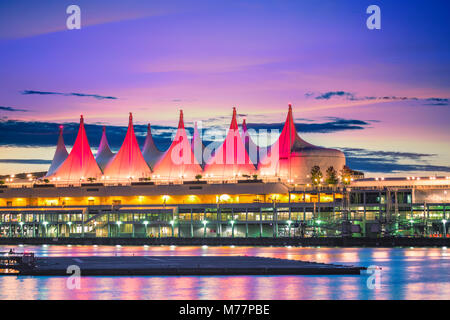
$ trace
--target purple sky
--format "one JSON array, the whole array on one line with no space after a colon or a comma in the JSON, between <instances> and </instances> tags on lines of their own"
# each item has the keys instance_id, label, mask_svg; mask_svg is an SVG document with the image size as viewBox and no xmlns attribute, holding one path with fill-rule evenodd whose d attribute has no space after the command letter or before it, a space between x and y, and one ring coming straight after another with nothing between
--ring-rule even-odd
<instances>
[{"instance_id":1,"label":"purple sky","mask_svg":"<svg viewBox=\"0 0 450 320\"><path fill-rule=\"evenodd\" d=\"M0 2L0 117L2 122L16 120L58 123L77 122L81 113L85 116L86 122L125 126L131 110L137 123L176 127L179 108L184 108L186 121L207 120L203 125L228 126L233 105L252 123L276 123L284 120L288 101L293 104L295 117L301 123L324 123L341 119L364 121L368 124L360 130L311 131L302 133L302 137L315 144L344 149L350 159L362 153L368 158L371 151L399 152L403 155L389 154L388 161L398 167L371 166L369 174L432 174L450 171L450 132L448 128L450 88L450 26L447 15L450 8L448 1L378 1L382 16L382 30L368 30L365 23L369 1L163 1L7 1ZM25 148L2 134L0 142L0 174L35 170L46 170L49 164L25 164L4 159L51 159L54 149L39 147L32 142ZM66 30L66 9L71 3L81 6L82 30ZM76 96L69 93L114 97L118 99L101 99L91 96ZM366 169L355 161L356 169ZM23 94L27 89L35 94ZM48 92L65 94L36 94Z\"/></svg>"}]
</instances>

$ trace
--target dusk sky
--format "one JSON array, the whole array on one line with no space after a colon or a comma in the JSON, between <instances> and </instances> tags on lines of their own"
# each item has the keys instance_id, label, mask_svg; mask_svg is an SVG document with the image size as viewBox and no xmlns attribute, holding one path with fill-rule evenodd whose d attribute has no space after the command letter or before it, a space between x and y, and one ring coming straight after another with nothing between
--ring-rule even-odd
<instances>
[{"instance_id":1,"label":"dusk sky","mask_svg":"<svg viewBox=\"0 0 450 320\"><path fill-rule=\"evenodd\" d=\"M0 6L0 174L48 170L57 140L58 124L65 124L65 140L69 147L74 142L79 116L84 115L90 143L94 153L100 140L102 125L108 125L107 132L113 149L118 149L124 136L129 112L133 112L139 141L143 142L146 125L150 121L158 146L165 148L178 121L178 111L183 108L187 127L202 119L203 128L228 128L233 107L237 107L241 119L246 118L250 128L281 128L286 116L288 103L292 103L298 130L302 138L317 145L342 149L351 168L365 171L367 176L448 175L450 171L450 44L449 1L357 1L315 0L179 1L167 0L91 1L38 1L2 0ZM381 9L381 30L369 30L366 26L366 7L376 3ZM71 3L81 7L81 30L68 30L66 9Z\"/></svg>"}]
</instances>

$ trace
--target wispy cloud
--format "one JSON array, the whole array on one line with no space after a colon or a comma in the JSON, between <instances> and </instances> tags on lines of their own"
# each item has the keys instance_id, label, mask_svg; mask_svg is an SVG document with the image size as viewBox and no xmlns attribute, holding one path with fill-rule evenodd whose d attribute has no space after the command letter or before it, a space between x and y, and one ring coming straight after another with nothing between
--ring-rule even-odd
<instances>
[{"instance_id":1,"label":"wispy cloud","mask_svg":"<svg viewBox=\"0 0 450 320\"><path fill-rule=\"evenodd\" d=\"M359 120L355 119L329 118L331 120L326 122L318 123L295 123L296 128L298 132L302 133L328 133L340 131L351 130L362 130L371 125L370 121ZM246 127L257 130L262 129L277 129L281 131L283 127L284 123L248 123ZM310 119L305 121L311 121Z\"/></svg>"},{"instance_id":2,"label":"wispy cloud","mask_svg":"<svg viewBox=\"0 0 450 320\"><path fill-rule=\"evenodd\" d=\"M435 154L409 152L385 151L374 150L370 150L359 148L339 148L345 153L347 165L348 165L353 169L368 172L393 173L414 171L433 172L441 171L442 172L450 172L450 166L436 165L427 163L428 159L438 156Z\"/></svg>"},{"instance_id":3,"label":"wispy cloud","mask_svg":"<svg viewBox=\"0 0 450 320\"><path fill-rule=\"evenodd\" d=\"M17 112L29 112L29 110L21 109L12 107L0 106L0 111Z\"/></svg>"},{"instance_id":4,"label":"wispy cloud","mask_svg":"<svg viewBox=\"0 0 450 320\"><path fill-rule=\"evenodd\" d=\"M5 120L0 120L0 145L31 146L55 146L60 123L24 121L3 119ZM366 128L370 125L370 121L365 121L352 119L328 118L331 120L320 123L296 123L296 127L299 132L318 133L327 133L348 130L362 130ZM167 149L171 142L177 128L172 126L158 125L152 125L152 134L156 143L161 150ZM117 150L121 145L126 133L127 127L123 126L106 126L107 137L112 148ZM93 148L98 146L100 140L103 125L98 123L86 123L85 128L90 143ZM79 125L78 123L64 123L64 138L67 145L72 145L76 137ZM262 129L272 130L276 129L281 132L284 123L249 123L248 128L257 130ZM143 144L147 131L147 125L135 125L134 127L137 138L140 144ZM204 125L202 129L209 130L222 130L221 133L225 134L228 126L210 125ZM209 135L205 134L205 143L209 143ZM192 135L192 128L186 128L189 135Z\"/></svg>"},{"instance_id":5,"label":"wispy cloud","mask_svg":"<svg viewBox=\"0 0 450 320\"><path fill-rule=\"evenodd\" d=\"M11 120L0 120L0 145L17 146L55 146L57 141L60 123ZM173 135L176 131L176 127L152 125L152 131L156 144L162 149L167 148L171 141ZM107 135L111 148L118 150L122 143L128 127L122 126L106 126ZM100 141L103 125L101 124L92 124L86 123L85 127L89 142L92 148L96 148ZM75 141L79 126L79 123L64 123L64 138L66 145L71 146ZM146 135L147 129L147 125L134 125L135 133L140 144L143 145Z\"/></svg>"},{"instance_id":6,"label":"wispy cloud","mask_svg":"<svg viewBox=\"0 0 450 320\"><path fill-rule=\"evenodd\" d=\"M65 93L55 92L41 91L29 90L28 90L21 91L21 94L26 95L60 95L65 96L86 97L90 97L101 100L107 99L110 100L114 100L118 99L117 97L109 96L104 96L96 94L75 93Z\"/></svg>"},{"instance_id":7,"label":"wispy cloud","mask_svg":"<svg viewBox=\"0 0 450 320\"><path fill-rule=\"evenodd\" d=\"M342 91L328 91L330 92L323 93L316 96L314 98L318 100L328 100L334 97L344 97L349 100L354 100L355 98L353 94L348 92ZM306 96L309 97L315 95L312 93L307 93Z\"/></svg>"},{"instance_id":8,"label":"wispy cloud","mask_svg":"<svg viewBox=\"0 0 450 320\"><path fill-rule=\"evenodd\" d=\"M25 164L51 164L52 161L51 160L43 159L0 159L0 163L6 163Z\"/></svg>"},{"instance_id":9,"label":"wispy cloud","mask_svg":"<svg viewBox=\"0 0 450 320\"><path fill-rule=\"evenodd\" d=\"M377 157L387 158L395 160L421 160L424 158L438 156L435 154L422 153L408 152L388 151L370 150L359 148L342 148L341 150L348 155L358 157L358 158Z\"/></svg>"},{"instance_id":10,"label":"wispy cloud","mask_svg":"<svg viewBox=\"0 0 450 320\"><path fill-rule=\"evenodd\" d=\"M426 104L429 105L433 105L440 106L449 105L449 99L447 98L429 98L425 100L430 103Z\"/></svg>"},{"instance_id":11,"label":"wispy cloud","mask_svg":"<svg viewBox=\"0 0 450 320\"><path fill-rule=\"evenodd\" d=\"M312 97L317 100L329 100L335 98L342 98L346 100L353 101L406 101L404 100L422 101L427 102L426 105L449 105L449 98L438 98L434 97L428 98L423 98L400 96L358 96L354 93L345 91L329 91L324 93L319 93L307 92L304 96L308 98Z\"/></svg>"}]
</instances>

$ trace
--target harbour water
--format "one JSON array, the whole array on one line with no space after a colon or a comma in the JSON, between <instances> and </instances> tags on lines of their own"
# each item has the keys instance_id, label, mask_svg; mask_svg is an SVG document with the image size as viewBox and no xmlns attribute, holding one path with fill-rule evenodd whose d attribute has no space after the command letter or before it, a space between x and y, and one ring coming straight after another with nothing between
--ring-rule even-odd
<instances>
[{"instance_id":1,"label":"harbour water","mask_svg":"<svg viewBox=\"0 0 450 320\"><path fill-rule=\"evenodd\" d=\"M73 256L77 257L97 255L102 256L126 255L145 256L170 255L245 255L363 266L376 266L382 268L378 288L368 285L369 275L335 276L167 276L81 277L81 289L68 289L66 277L20 276L0 276L0 299L140 299L185 299L189 300L206 299L377 299L450 299L450 249L444 248L354 248L306 247L210 247L160 246L71 246L46 245L42 246L6 246L0 247L1 252L9 251L12 247L17 252L33 252L39 256Z\"/></svg>"}]
</instances>

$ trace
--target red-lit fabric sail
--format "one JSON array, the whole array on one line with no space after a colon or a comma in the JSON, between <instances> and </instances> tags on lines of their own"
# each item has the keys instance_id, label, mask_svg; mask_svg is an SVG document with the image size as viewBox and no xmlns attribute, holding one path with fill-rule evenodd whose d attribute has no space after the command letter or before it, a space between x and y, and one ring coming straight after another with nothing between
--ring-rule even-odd
<instances>
[{"instance_id":1,"label":"red-lit fabric sail","mask_svg":"<svg viewBox=\"0 0 450 320\"><path fill-rule=\"evenodd\" d=\"M192 151L190 143L185 130L183 117L183 113L181 110L177 133L171 145L164 155L155 166L154 173L155 177L162 179L167 179L171 180L184 178L185 180L194 179L196 175L197 175L202 173L202 169Z\"/></svg>"},{"instance_id":2,"label":"red-lit fabric sail","mask_svg":"<svg viewBox=\"0 0 450 320\"><path fill-rule=\"evenodd\" d=\"M137 180L141 178L151 177L151 171L144 158L140 150L134 131L132 119L132 115L130 112L128 129L123 143L120 149L114 157L105 168L104 175L110 180L126 180L128 179Z\"/></svg>"},{"instance_id":3,"label":"red-lit fabric sail","mask_svg":"<svg viewBox=\"0 0 450 320\"><path fill-rule=\"evenodd\" d=\"M292 106L289 104L289 111L282 131L277 141L272 145L268 149L267 155L261 159L258 170L262 176L276 176L286 178L290 178L290 169L291 167L290 162L294 152L293 147L297 140L299 144L303 144L306 146L312 146L312 145L304 141L298 136L293 119Z\"/></svg>"},{"instance_id":4,"label":"red-lit fabric sail","mask_svg":"<svg viewBox=\"0 0 450 320\"><path fill-rule=\"evenodd\" d=\"M159 150L156 146L153 139L151 131L151 127L148 123L147 135L142 152L144 158L147 164L152 168L154 168L155 164L159 161L164 154L164 153Z\"/></svg>"},{"instance_id":5,"label":"red-lit fabric sail","mask_svg":"<svg viewBox=\"0 0 450 320\"><path fill-rule=\"evenodd\" d=\"M319 166L324 173L328 167L333 166L336 171L340 171L345 163L345 155L339 150L325 148L313 145L303 140L298 134L293 119L292 106L289 104L289 111L282 131L277 141L269 147L266 156L260 159L258 170L262 176L275 176L293 182L306 182L309 174L313 166Z\"/></svg>"},{"instance_id":6,"label":"red-lit fabric sail","mask_svg":"<svg viewBox=\"0 0 450 320\"><path fill-rule=\"evenodd\" d=\"M209 177L218 177L226 179L237 177L244 175L251 175L256 173L255 167L248 154L239 132L236 116L236 109L233 107L233 117L231 123L230 128L224 141L221 146L214 151L214 153L207 161L204 172ZM210 149L209 145L206 149Z\"/></svg>"},{"instance_id":7,"label":"red-lit fabric sail","mask_svg":"<svg viewBox=\"0 0 450 320\"><path fill-rule=\"evenodd\" d=\"M100 178L102 174L100 169L97 164L90 148L85 129L83 116L81 116L79 129L76 140L70 153L66 159L50 177L63 181L78 181L90 178Z\"/></svg>"},{"instance_id":8,"label":"red-lit fabric sail","mask_svg":"<svg viewBox=\"0 0 450 320\"><path fill-rule=\"evenodd\" d=\"M109 146L109 144L106 135L106 129L104 126L101 139L99 147L95 158L101 170L104 170L107 164L113 159L114 155Z\"/></svg>"},{"instance_id":9,"label":"red-lit fabric sail","mask_svg":"<svg viewBox=\"0 0 450 320\"><path fill-rule=\"evenodd\" d=\"M63 126L61 125L59 129L59 136L57 145L55 153L51 164L46 176L47 177L51 176L66 159L67 159L68 155L67 149L66 149L63 137Z\"/></svg>"}]
</instances>

